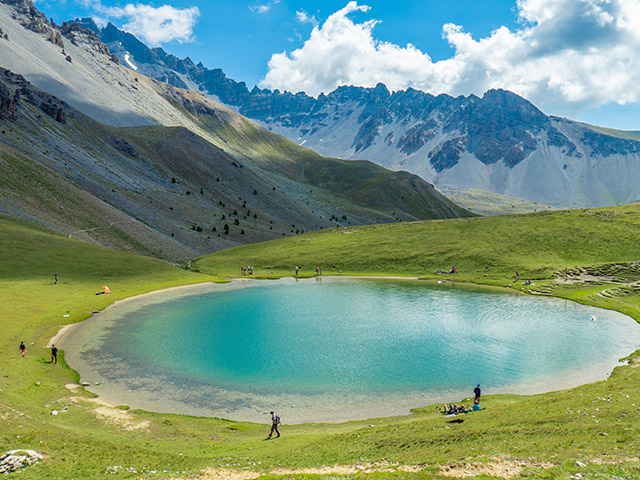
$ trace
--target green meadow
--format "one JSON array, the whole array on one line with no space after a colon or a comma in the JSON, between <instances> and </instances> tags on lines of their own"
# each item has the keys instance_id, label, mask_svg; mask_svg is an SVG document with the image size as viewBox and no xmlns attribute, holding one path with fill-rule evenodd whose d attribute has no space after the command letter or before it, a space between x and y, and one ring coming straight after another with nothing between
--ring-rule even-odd
<instances>
[{"instance_id":1,"label":"green meadow","mask_svg":"<svg viewBox=\"0 0 640 480\"><path fill-rule=\"evenodd\" d=\"M483 397L484 411L453 419L444 417L428 404L409 415L330 424L283 425L281 439L265 441L269 426L218 419L152 413L108 405L78 385L77 374L65 364L63 351L56 366L49 363L48 341L65 325L80 321L117 300L160 289L240 276L240 265L253 265L257 279L292 275L297 264L305 277L315 275L315 266L322 266L324 275L371 275L418 277L427 282L452 282L463 288L496 288L535 295L557 296L621 311L640 321L640 266L635 263L639 258L640 204L625 207L341 228L231 249L201 258L188 268L68 239L25 220L0 217L0 316L4 333L0 339L3 367L0 379L0 442L2 450L33 449L45 455L44 461L11 475L24 479L181 478L441 478L453 474L495 478L640 478L640 363L632 353L628 365L617 367L607 380L568 390L532 396L504 395ZM18 346L23 339L27 346L26 358L20 358ZM114 292L110 295L95 295L106 284ZM435 273L456 266L454 275ZM60 281L54 285L55 271Z\"/></svg>"}]
</instances>

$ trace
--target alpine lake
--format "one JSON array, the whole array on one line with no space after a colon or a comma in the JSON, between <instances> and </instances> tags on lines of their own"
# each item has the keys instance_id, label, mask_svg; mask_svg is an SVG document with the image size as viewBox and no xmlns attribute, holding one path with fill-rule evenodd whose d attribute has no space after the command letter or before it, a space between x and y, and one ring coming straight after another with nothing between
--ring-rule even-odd
<instances>
[{"instance_id":1,"label":"alpine lake","mask_svg":"<svg viewBox=\"0 0 640 480\"><path fill-rule=\"evenodd\" d=\"M483 395L499 393L531 394L567 388L606 378L621 358L640 348L640 325L623 314L556 299L456 288L449 283L435 287L419 281L333 278L299 280L288 278L275 281L239 281L223 285L208 284L159 292L122 301L71 329L60 342L68 363L91 385L90 390L117 404L153 411L219 417L236 420L268 422L268 411L276 410L284 423L339 421L410 413L409 409L472 397L475 384L482 384Z\"/></svg>"}]
</instances>

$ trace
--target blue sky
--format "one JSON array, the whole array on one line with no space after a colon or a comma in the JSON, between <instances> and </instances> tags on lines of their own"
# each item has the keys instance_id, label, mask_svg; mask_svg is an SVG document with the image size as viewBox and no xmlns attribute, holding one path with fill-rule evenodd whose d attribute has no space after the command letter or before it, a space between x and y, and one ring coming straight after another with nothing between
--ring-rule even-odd
<instances>
[{"instance_id":1,"label":"blue sky","mask_svg":"<svg viewBox=\"0 0 640 480\"><path fill-rule=\"evenodd\" d=\"M454 0L447 2L430 0L397 2L377 0L364 1L259 0L252 2L224 0L181 0L126 2L111 0L37 0L35 5L58 23L71 18L90 16L132 32L148 44L158 45L180 57L188 56L210 68L222 68L229 77L248 84L317 94L345 83L372 86L380 80L394 90L412 87L436 93L480 95L489 88L506 88L527 97L547 113L614 128L640 129L640 66L635 65L640 45L640 0Z\"/></svg>"}]
</instances>

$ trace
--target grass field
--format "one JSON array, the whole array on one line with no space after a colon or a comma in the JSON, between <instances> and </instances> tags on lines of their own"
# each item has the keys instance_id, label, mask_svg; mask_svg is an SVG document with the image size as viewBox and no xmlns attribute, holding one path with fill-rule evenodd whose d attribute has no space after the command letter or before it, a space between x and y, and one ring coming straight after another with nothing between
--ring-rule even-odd
<instances>
[{"instance_id":1,"label":"grass field","mask_svg":"<svg viewBox=\"0 0 640 480\"><path fill-rule=\"evenodd\" d=\"M15 474L24 479L62 478L244 478L261 474L263 478L439 478L446 473L479 474L479 478L571 478L640 478L640 370L634 353L628 366L618 367L608 380L564 391L532 396L501 395L484 398L485 411L466 416L463 423L450 423L428 405L409 416L332 424L283 425L283 438L265 442L267 426L217 419L157 414L104 405L83 389L64 387L79 380L62 358L58 365L49 365L47 343L62 325L78 321L118 299L162 288L238 276L240 265L253 264L258 278L291 275L296 264L305 275L312 275L316 265L322 265L325 274L394 275L489 285L563 297L620 310L640 320L636 287L640 272L634 261L640 258L637 234L640 223L640 205L613 208L364 227L319 232L223 251L194 263L201 273L179 269L163 262L82 243L40 229L27 222L0 217L0 271L3 373L0 379L0 444L3 451L28 448L44 453L46 460ZM516 269L535 284L526 287L512 278ZM22 339L27 345L27 356L21 359L17 347ZM435 274L455 265L459 271L454 275ZM95 296L107 284L114 294ZM53 273L59 272L59 284L53 285Z\"/></svg>"}]
</instances>

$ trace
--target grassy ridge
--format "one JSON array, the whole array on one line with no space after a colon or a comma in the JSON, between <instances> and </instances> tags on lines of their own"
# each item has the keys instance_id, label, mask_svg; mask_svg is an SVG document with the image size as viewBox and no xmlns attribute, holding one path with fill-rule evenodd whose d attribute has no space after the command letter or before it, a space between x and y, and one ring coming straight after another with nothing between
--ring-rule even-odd
<instances>
[{"instance_id":1,"label":"grassy ridge","mask_svg":"<svg viewBox=\"0 0 640 480\"><path fill-rule=\"evenodd\" d=\"M594 478L639 478L640 418L637 394L640 389L640 368L618 367L608 380L566 391L526 397L510 395L490 396L483 401L488 411L466 416L463 423L449 423L430 406L409 416L334 424L283 426L283 438L265 443L266 426L224 420L128 411L129 421L145 426L128 432L124 425L100 416L88 392L69 393L63 384L76 380L74 372L62 364L48 365L46 342L61 325L85 318L91 310L103 308L115 299L165 287L216 278L176 269L165 263L73 241L33 227L30 223L0 217L0 287L3 294L0 305L3 332L0 341L5 369L0 381L0 444L4 449L33 448L48 455L45 461L22 472L19 478L104 478L110 467L123 466L108 478L183 478L206 467L260 472L267 478L343 478L346 474L273 474L273 469L363 464L383 461L418 466L422 471L361 474L357 478L438 478L440 467L454 463L498 464L511 469L525 465L522 475L528 478L564 478L583 472ZM423 275L455 263L463 280L508 285L516 261L522 273L546 275L568 266L635 259L639 253L632 241L640 220L638 206L582 212L557 212L547 215L428 222L380 227L354 227L350 233L338 230L230 250L200 260L200 269L237 274L239 264L253 263L260 275L269 266L276 272L291 274L291 266L300 263L308 274L317 262L329 273L333 262L346 273ZM113 296L94 296L104 283L113 288ZM27 342L27 358L21 359L17 351L20 340ZM566 293L590 295L583 287L575 291L566 286ZM53 285L53 272L59 271L60 284ZM52 408L69 410L53 417ZM586 467L575 466L576 459L586 463Z\"/></svg>"},{"instance_id":2,"label":"grassy ridge","mask_svg":"<svg viewBox=\"0 0 640 480\"><path fill-rule=\"evenodd\" d=\"M455 278L464 281L479 281L502 285L509 283L515 270L519 270L523 278L549 278L555 271L575 266L609 262L640 260L640 245L637 241L637 230L640 226L640 203L626 206L586 210L570 210L521 215L476 218L343 228L225 250L202 258L196 263L203 271L237 275L240 265L253 264L259 275L271 271L278 275L290 275L295 265L299 265L309 275L317 265L324 266L324 273L363 274L390 274L435 277L435 272L456 266L458 270Z\"/></svg>"}]
</instances>

